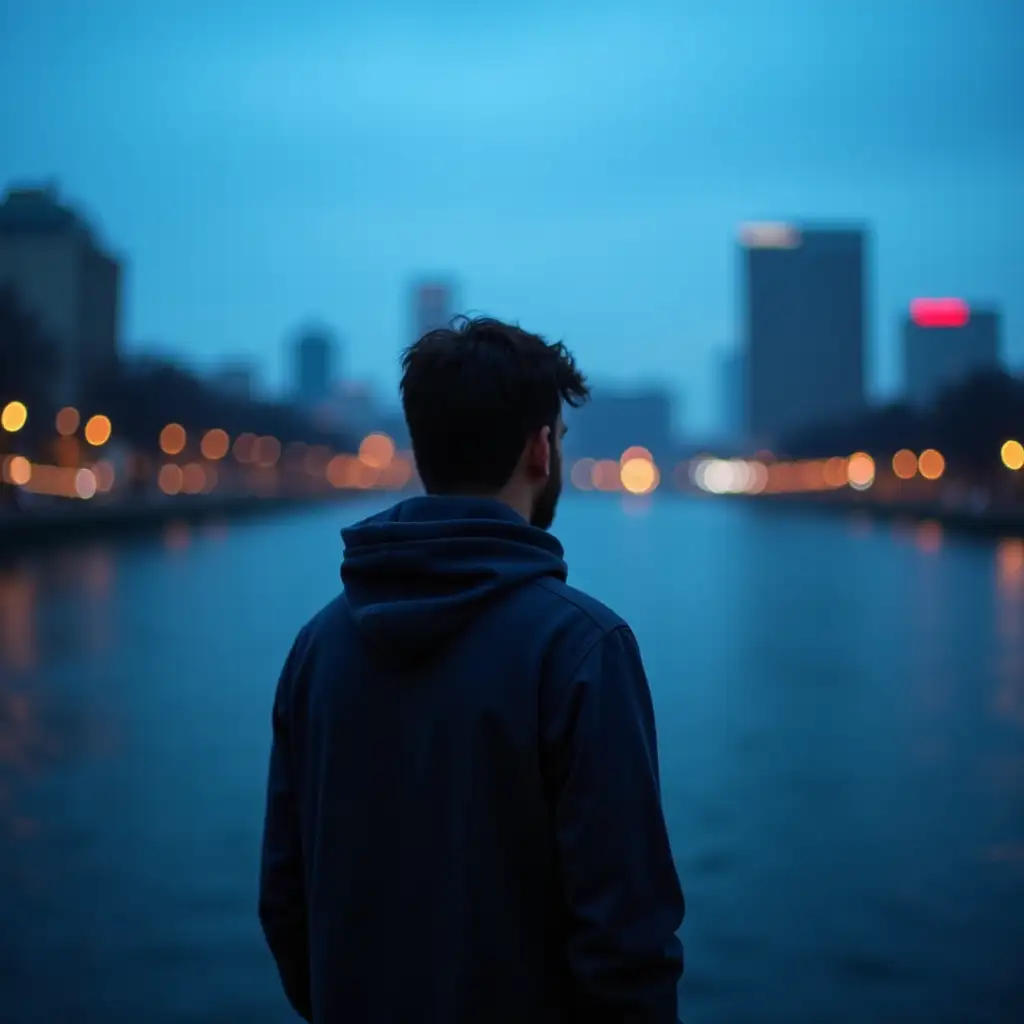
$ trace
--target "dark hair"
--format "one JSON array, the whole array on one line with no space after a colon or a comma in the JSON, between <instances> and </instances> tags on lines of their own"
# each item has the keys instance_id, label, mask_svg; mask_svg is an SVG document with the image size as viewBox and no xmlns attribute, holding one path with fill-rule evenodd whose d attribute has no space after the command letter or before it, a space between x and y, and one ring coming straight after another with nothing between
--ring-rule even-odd
<instances>
[{"instance_id":1,"label":"dark hair","mask_svg":"<svg viewBox=\"0 0 1024 1024\"><path fill-rule=\"evenodd\" d=\"M586 381L566 347L492 318L459 316L448 327L428 332L402 353L401 398L419 474L427 493L496 493L509 481L530 437L546 425L554 430L563 402L577 408L590 397Z\"/></svg>"}]
</instances>

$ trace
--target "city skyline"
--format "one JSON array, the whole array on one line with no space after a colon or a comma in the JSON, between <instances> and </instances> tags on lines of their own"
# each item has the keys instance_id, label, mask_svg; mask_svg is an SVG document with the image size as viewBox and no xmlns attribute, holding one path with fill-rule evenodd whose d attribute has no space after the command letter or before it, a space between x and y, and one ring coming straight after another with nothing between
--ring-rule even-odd
<instances>
[{"instance_id":1,"label":"city skyline","mask_svg":"<svg viewBox=\"0 0 1024 1024\"><path fill-rule=\"evenodd\" d=\"M221 4L216 18L187 3L173 21L111 0L84 9L68 3L4 10L0 45L1 181L56 179L116 250L129 256L125 337L130 347L160 345L205 368L246 350L274 386L284 381L284 337L306 316L321 317L349 340L350 372L392 397L408 326L408 282L440 269L457 279L462 307L511 318L569 344L593 377L637 383L663 379L685 397L688 421L701 430L717 421L716 355L740 339L733 261L736 224L749 219L854 219L869 224L874 239L867 381L872 398L900 385L900 319L913 295L968 296L1002 308L1008 365L1022 364L1024 310L1014 284L1024 253L1015 225L1024 219L1024 142L1013 128L1013 96L1024 92L1024 70L1012 55L1024 13L1007 0L974 7L951 1L938 20L926 3L909 0L889 22L841 0L825 11L797 0L765 7L739 1L707 11L693 5L565 8L543 15L529 4L516 15L466 15L458 4L392 18L367 13L335 14L316 4L286 20L266 4ZM439 45L459 59L438 71L432 55ZM526 66L541 69L528 89L522 79Z\"/></svg>"}]
</instances>

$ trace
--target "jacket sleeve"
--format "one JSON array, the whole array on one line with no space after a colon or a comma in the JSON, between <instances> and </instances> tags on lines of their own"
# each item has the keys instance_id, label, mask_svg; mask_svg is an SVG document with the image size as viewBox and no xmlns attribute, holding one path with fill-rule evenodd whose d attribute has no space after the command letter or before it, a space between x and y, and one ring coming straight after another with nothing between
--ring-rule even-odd
<instances>
[{"instance_id":1,"label":"jacket sleeve","mask_svg":"<svg viewBox=\"0 0 1024 1024\"><path fill-rule=\"evenodd\" d=\"M598 1024L677 1024L677 985L683 970L682 946L676 934L684 915L684 900L670 847L662 809L654 717L649 687L635 639L629 628L622 626L602 636L585 657L567 686L553 687L544 695L543 718L545 769L554 817L555 839L567 914L567 961L575 989L575 1018Z\"/></svg>"},{"instance_id":2,"label":"jacket sleeve","mask_svg":"<svg viewBox=\"0 0 1024 1024\"><path fill-rule=\"evenodd\" d=\"M306 899L299 807L290 736L290 695L295 669L298 641L290 654L279 679L272 712L272 737L260 875L259 916L265 937L278 969L286 996L296 1012L307 1021L312 1021Z\"/></svg>"}]
</instances>

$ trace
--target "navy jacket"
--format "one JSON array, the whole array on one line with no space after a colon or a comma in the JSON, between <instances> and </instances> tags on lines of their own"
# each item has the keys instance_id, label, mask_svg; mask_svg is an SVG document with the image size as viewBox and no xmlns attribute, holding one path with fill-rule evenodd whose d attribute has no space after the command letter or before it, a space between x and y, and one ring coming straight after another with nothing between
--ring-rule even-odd
<instances>
[{"instance_id":1,"label":"navy jacket","mask_svg":"<svg viewBox=\"0 0 1024 1024\"><path fill-rule=\"evenodd\" d=\"M675 1024L683 952L676 936L685 908L663 818L651 697L636 642L626 623L601 604L568 586L561 544L495 500L417 496L344 531L343 592L301 630L287 659L276 692L258 912L288 998L299 1015L318 1024L612 1024Z\"/></svg>"}]
</instances>

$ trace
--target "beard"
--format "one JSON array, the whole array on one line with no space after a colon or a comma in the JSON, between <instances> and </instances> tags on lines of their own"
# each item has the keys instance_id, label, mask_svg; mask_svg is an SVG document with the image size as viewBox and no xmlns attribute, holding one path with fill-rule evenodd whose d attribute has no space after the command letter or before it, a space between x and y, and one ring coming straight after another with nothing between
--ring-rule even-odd
<instances>
[{"instance_id":1,"label":"beard","mask_svg":"<svg viewBox=\"0 0 1024 1024\"><path fill-rule=\"evenodd\" d=\"M549 530L553 523L562 488L562 469L561 456L557 448L552 448L550 473L544 487L535 499L530 519L530 525L545 531Z\"/></svg>"}]
</instances>

